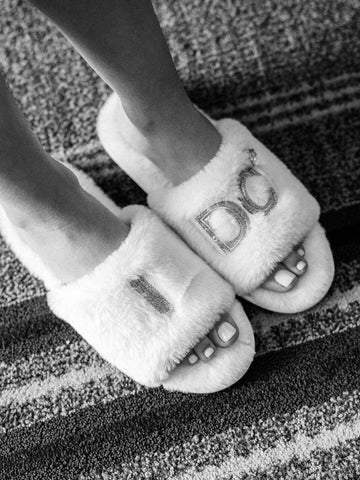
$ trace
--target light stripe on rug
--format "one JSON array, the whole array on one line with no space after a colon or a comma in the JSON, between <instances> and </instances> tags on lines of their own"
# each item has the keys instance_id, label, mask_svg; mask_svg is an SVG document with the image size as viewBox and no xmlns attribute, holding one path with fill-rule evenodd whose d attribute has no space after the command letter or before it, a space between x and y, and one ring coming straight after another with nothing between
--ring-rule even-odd
<instances>
[{"instance_id":1,"label":"light stripe on rug","mask_svg":"<svg viewBox=\"0 0 360 480\"><path fill-rule=\"evenodd\" d=\"M256 107L261 107L263 108L270 104L278 103L282 105L288 102L291 98L301 95L303 99L307 95L313 97L310 92L316 92L317 88L321 87L321 94L323 98L327 98L327 92L330 92L334 90L339 91L353 81L357 82L360 78L360 74L357 72L350 72L330 78L325 78L321 79L321 84L316 84L302 83L297 86L296 87L274 93L273 94L266 91L262 92L256 92L256 96L248 95L235 105L230 105L227 107L220 109L212 109L213 114L221 115L230 114L238 110L240 105L242 109L250 109ZM271 114L273 110L272 109L268 112ZM343 88L341 84L345 85Z\"/></svg>"},{"instance_id":2,"label":"light stripe on rug","mask_svg":"<svg viewBox=\"0 0 360 480\"><path fill-rule=\"evenodd\" d=\"M351 105L353 101L360 93L360 89L359 85L349 86L346 85L338 89L319 92L309 93L296 101L288 99L288 101L280 104L274 105L268 110L266 109L262 112L246 113L241 117L245 123L254 124L260 124L263 118L269 118L276 121L270 125L270 130L276 123L277 117L281 117L285 114L289 115L291 119L290 122L291 124L297 113L304 108L313 111L317 111L325 100L328 102L332 102L333 106L338 102L342 100L342 105ZM329 112L330 110L322 107L321 111ZM233 112L239 111L239 107L234 108ZM261 125L260 129L263 131L265 127ZM241 103L241 109L243 109L243 105Z\"/></svg>"},{"instance_id":3,"label":"light stripe on rug","mask_svg":"<svg viewBox=\"0 0 360 480\"><path fill-rule=\"evenodd\" d=\"M311 479L318 480L322 479L333 480L358 480L360 477L360 436L343 441L330 448L323 449L319 448L312 451L308 457L300 456L300 458L293 456L289 462L277 464L272 468L261 472L261 479L264 480L284 479L289 480L307 480ZM237 480L242 477L242 480L252 480L255 476L244 474L241 476L230 477L226 476L220 480Z\"/></svg>"},{"instance_id":4,"label":"light stripe on rug","mask_svg":"<svg viewBox=\"0 0 360 480\"><path fill-rule=\"evenodd\" d=\"M312 110L302 113L301 112L292 114L289 111L289 117L285 119L274 120L264 125L254 128L254 132L258 134L262 134L292 126L318 121L328 116L332 116L339 115L350 110L354 111L360 108L360 100L356 99L355 100L349 99L347 100L343 99L343 103L331 105L330 107L320 108L320 105L315 105ZM243 118L244 123L248 123L246 117Z\"/></svg>"},{"instance_id":5,"label":"light stripe on rug","mask_svg":"<svg viewBox=\"0 0 360 480\"><path fill-rule=\"evenodd\" d=\"M0 362L0 404L1 405L2 392L6 389L14 389L22 387L35 379L37 382L46 381L51 377L59 377L75 369L79 370L94 367L100 367L105 363L93 349L83 340L80 339L76 341L68 341L54 348L50 348L30 355L18 358L12 362Z\"/></svg>"},{"instance_id":6,"label":"light stripe on rug","mask_svg":"<svg viewBox=\"0 0 360 480\"><path fill-rule=\"evenodd\" d=\"M259 448L253 451L249 457L245 457L241 456L237 457L228 456L226 461L222 463L219 467L213 466L205 468L200 474L195 471L189 472L172 477L172 480L217 480L224 479L230 475L259 475L263 472L272 468L276 465L285 464L295 457L300 461L305 460L316 450L328 451L344 443L349 440L357 439L360 435L360 416L358 415L353 421L342 424L338 424L333 430L326 430L313 437L309 437L299 433L294 440L290 441L280 440L274 448L264 450Z\"/></svg>"},{"instance_id":7,"label":"light stripe on rug","mask_svg":"<svg viewBox=\"0 0 360 480\"><path fill-rule=\"evenodd\" d=\"M16 389L8 389L2 392L0 398L0 432L6 433L18 428L23 428L61 416L67 416L79 410L87 408L99 402L105 403L140 392L144 387L132 381L109 365L105 364L101 366L93 366L82 369L74 369L58 377L52 377L40 382L34 381Z\"/></svg>"},{"instance_id":8,"label":"light stripe on rug","mask_svg":"<svg viewBox=\"0 0 360 480\"><path fill-rule=\"evenodd\" d=\"M58 377L54 376L40 381L32 381L27 384L17 388L9 388L2 391L0 397L0 408L9 407L16 405L21 405L43 396L51 395L55 397L61 391L65 389L78 389L83 387L87 383L91 381L99 381L111 374L114 374L114 369L107 364L102 366L90 366L84 369L74 369Z\"/></svg>"}]
</instances>

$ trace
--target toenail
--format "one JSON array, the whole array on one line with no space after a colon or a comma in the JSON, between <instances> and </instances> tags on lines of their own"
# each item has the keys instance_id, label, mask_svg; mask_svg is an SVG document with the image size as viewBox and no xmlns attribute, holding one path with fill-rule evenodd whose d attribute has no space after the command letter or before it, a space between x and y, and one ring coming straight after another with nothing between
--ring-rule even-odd
<instances>
[{"instance_id":1,"label":"toenail","mask_svg":"<svg viewBox=\"0 0 360 480\"><path fill-rule=\"evenodd\" d=\"M300 256L304 256L305 254L305 253L304 249L300 248L297 250L297 252Z\"/></svg>"},{"instance_id":2,"label":"toenail","mask_svg":"<svg viewBox=\"0 0 360 480\"><path fill-rule=\"evenodd\" d=\"M231 324L228 322L222 322L217 331L220 339L224 342L228 342L234 336L236 332L236 328Z\"/></svg>"},{"instance_id":3,"label":"toenail","mask_svg":"<svg viewBox=\"0 0 360 480\"><path fill-rule=\"evenodd\" d=\"M207 358L209 358L215 353L215 349L212 347L211 346L207 347L204 351L204 356Z\"/></svg>"},{"instance_id":4,"label":"toenail","mask_svg":"<svg viewBox=\"0 0 360 480\"><path fill-rule=\"evenodd\" d=\"M296 266L296 268L300 271L304 270L304 269L306 266L306 262L302 260L298 262Z\"/></svg>"},{"instance_id":5,"label":"toenail","mask_svg":"<svg viewBox=\"0 0 360 480\"><path fill-rule=\"evenodd\" d=\"M293 273L287 270L279 270L275 275L275 281L282 286L286 288L289 287L296 277L297 276Z\"/></svg>"},{"instance_id":6,"label":"toenail","mask_svg":"<svg viewBox=\"0 0 360 480\"><path fill-rule=\"evenodd\" d=\"M193 354L191 354L188 358L189 363L193 365L194 364L198 361L198 359L197 355Z\"/></svg>"}]
</instances>

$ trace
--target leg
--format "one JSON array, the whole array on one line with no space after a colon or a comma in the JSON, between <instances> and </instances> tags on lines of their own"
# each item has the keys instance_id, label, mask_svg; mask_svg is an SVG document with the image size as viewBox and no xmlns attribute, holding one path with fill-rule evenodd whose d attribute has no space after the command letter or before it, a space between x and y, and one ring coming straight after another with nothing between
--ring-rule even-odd
<instances>
[{"instance_id":1,"label":"leg","mask_svg":"<svg viewBox=\"0 0 360 480\"><path fill-rule=\"evenodd\" d=\"M217 131L194 107L186 94L175 69L160 27L152 7L150 0L105 0L101 2L97 0L31 0L31 2L50 18L104 80L121 98L129 120L129 138L139 146L176 182L182 182L201 169L216 152L220 143L220 137Z\"/></svg>"},{"instance_id":2,"label":"leg","mask_svg":"<svg viewBox=\"0 0 360 480\"><path fill-rule=\"evenodd\" d=\"M133 143L155 162L174 183L181 183L196 173L215 155L220 143L220 135L207 119L196 110L187 96L177 74L150 0L69 0L30 0L51 19L90 64L121 98L127 117L128 130L123 134L128 135L129 142ZM294 287L299 276L305 273L307 267L306 260L296 252L292 252L264 284L263 287L284 293Z\"/></svg>"},{"instance_id":3,"label":"leg","mask_svg":"<svg viewBox=\"0 0 360 480\"><path fill-rule=\"evenodd\" d=\"M3 79L0 75L0 100L2 107L0 111L0 204L19 235L44 262L57 277L64 282L70 282L90 272L108 256L119 247L128 234L129 226L121 221L81 188L76 178L70 170L50 157L42 148L16 104ZM213 357L216 352L216 346L227 347L236 340L238 332L231 320L226 318L220 321L217 325L195 348L184 361L191 365L200 359L206 361Z\"/></svg>"},{"instance_id":4,"label":"leg","mask_svg":"<svg viewBox=\"0 0 360 480\"><path fill-rule=\"evenodd\" d=\"M15 225L23 239L33 248L60 279L66 282L74 279L88 272L109 255L119 245L129 229L99 204L86 195L80 187L76 178L66 167L51 158L43 149L34 135L6 86L4 79L0 76L0 100L2 107L0 113L0 202L11 222Z\"/></svg>"}]
</instances>

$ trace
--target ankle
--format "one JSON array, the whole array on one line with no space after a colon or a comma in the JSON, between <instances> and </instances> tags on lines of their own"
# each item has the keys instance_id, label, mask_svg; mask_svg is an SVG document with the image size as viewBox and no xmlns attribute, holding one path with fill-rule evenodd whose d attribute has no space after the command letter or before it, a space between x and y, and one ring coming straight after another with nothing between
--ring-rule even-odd
<instances>
[{"instance_id":1,"label":"ankle","mask_svg":"<svg viewBox=\"0 0 360 480\"><path fill-rule=\"evenodd\" d=\"M139 132L146 137L158 137L171 126L179 126L188 121L193 117L196 110L183 89L172 89L169 91L164 87L163 97L160 99L149 101L146 99L138 104L132 100L122 99L122 105L125 113L128 119Z\"/></svg>"},{"instance_id":2,"label":"ankle","mask_svg":"<svg viewBox=\"0 0 360 480\"><path fill-rule=\"evenodd\" d=\"M197 110L187 97L177 101L173 98L165 107L159 106L142 111L138 111L131 106L123 105L129 128L125 125L123 133L128 135L126 139L136 148L147 156L176 184L185 181L205 166L218 150L221 142L220 134L207 118Z\"/></svg>"},{"instance_id":3,"label":"ankle","mask_svg":"<svg viewBox=\"0 0 360 480\"><path fill-rule=\"evenodd\" d=\"M130 226L122 221L105 207L96 199L81 188L77 181L77 185L68 192L71 197L67 205L62 203L54 208L47 206L47 210L40 215L34 215L22 217L9 217L20 238L38 255L53 274L62 282L69 282L77 279L91 271L116 250L126 238L130 230Z\"/></svg>"},{"instance_id":4,"label":"ankle","mask_svg":"<svg viewBox=\"0 0 360 480\"><path fill-rule=\"evenodd\" d=\"M72 171L60 163L50 158L47 162L43 172L45 181L40 181L33 185L30 183L24 187L24 194L22 198L15 198L3 204L4 209L12 224L18 228L25 231L48 230L56 230L63 227L68 222L72 212L77 209L82 203L83 192L77 178Z\"/></svg>"},{"instance_id":5,"label":"ankle","mask_svg":"<svg viewBox=\"0 0 360 480\"><path fill-rule=\"evenodd\" d=\"M200 171L216 155L221 143L221 136L217 130L203 114L202 115L194 106L192 115L183 119L183 123L178 125L173 131L174 136L168 145L169 150L165 159L164 170L175 185L186 181Z\"/></svg>"}]
</instances>

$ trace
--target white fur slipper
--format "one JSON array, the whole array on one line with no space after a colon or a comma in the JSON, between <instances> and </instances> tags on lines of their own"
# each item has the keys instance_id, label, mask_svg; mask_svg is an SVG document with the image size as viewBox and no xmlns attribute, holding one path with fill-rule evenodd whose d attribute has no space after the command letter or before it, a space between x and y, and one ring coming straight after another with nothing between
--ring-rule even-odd
<instances>
[{"instance_id":1,"label":"white fur slipper","mask_svg":"<svg viewBox=\"0 0 360 480\"><path fill-rule=\"evenodd\" d=\"M238 121L227 119L212 121L222 136L222 144L217 154L204 169L184 183L174 186L152 162L127 144L121 136L122 104L114 93L101 109L98 119L98 133L103 146L116 163L148 193L148 204L154 210L185 239L192 248L233 285L237 293L252 302L270 310L287 313L298 312L309 308L321 300L331 285L334 273L333 257L323 229L318 222L320 211L318 203L283 163L262 144ZM275 268L300 241L304 244L308 266L307 272L299 278L296 286L287 293L270 291L259 287Z\"/></svg>"},{"instance_id":2,"label":"white fur slipper","mask_svg":"<svg viewBox=\"0 0 360 480\"><path fill-rule=\"evenodd\" d=\"M61 284L46 267L41 260L17 235L4 212L0 210L0 231L19 258L31 272L43 280L48 290L48 303L53 312L68 323L107 360L133 379L147 386L163 385L166 389L198 393L208 393L226 388L241 378L250 366L254 355L254 339L251 326L241 306L235 299L233 288L187 247L185 243L161 221L157 215L145 207L131 206L121 210L83 173L76 171L83 188L95 197L120 218L131 225L130 233L121 246L91 273L69 284ZM239 335L234 344L226 348L218 348L215 357L207 362L198 361L195 365L177 365L188 353L212 328L223 313L228 313L238 326Z\"/></svg>"}]
</instances>

